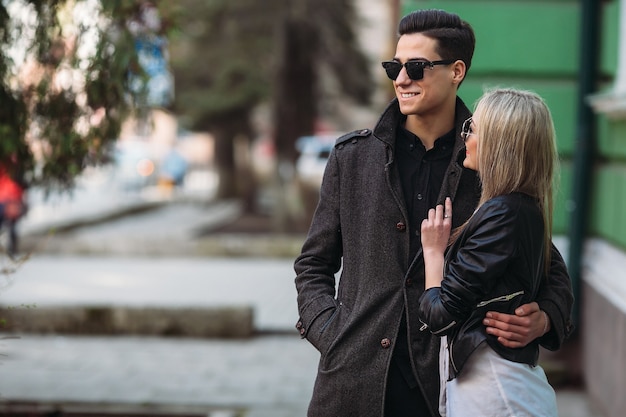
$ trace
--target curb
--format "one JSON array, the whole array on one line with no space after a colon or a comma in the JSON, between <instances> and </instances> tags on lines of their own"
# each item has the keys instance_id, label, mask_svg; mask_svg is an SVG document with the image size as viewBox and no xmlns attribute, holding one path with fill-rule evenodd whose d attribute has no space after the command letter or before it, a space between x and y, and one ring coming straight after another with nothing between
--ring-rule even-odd
<instances>
[{"instance_id":1,"label":"curb","mask_svg":"<svg viewBox=\"0 0 626 417\"><path fill-rule=\"evenodd\" d=\"M169 201L143 201L135 203L131 203L109 210L68 218L64 220L59 220L46 222L42 221L29 224L20 225L20 233L24 236L43 236L53 234L57 232L68 232L75 229L86 226L99 224L124 217L129 215L143 213L163 206L170 203Z\"/></svg>"},{"instance_id":2,"label":"curb","mask_svg":"<svg viewBox=\"0 0 626 417\"><path fill-rule=\"evenodd\" d=\"M81 335L131 335L177 337L218 338L248 338L254 336L253 309L249 306L232 306L201 308L138 308L115 306L80 306L76 307L51 307L3 308L2 317L4 323L3 331L16 334L25 333L48 334Z\"/></svg>"}]
</instances>

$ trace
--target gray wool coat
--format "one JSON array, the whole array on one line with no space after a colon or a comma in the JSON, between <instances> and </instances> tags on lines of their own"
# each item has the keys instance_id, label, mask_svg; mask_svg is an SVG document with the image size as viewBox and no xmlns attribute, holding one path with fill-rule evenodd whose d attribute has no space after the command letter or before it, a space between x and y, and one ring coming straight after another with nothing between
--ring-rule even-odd
<instances>
[{"instance_id":1,"label":"gray wool coat","mask_svg":"<svg viewBox=\"0 0 626 417\"><path fill-rule=\"evenodd\" d=\"M424 289L424 270L421 249L413 260L409 260L409 224L423 220L409 218L394 158L396 130L403 117L395 99L385 111L373 131L368 129L353 132L338 139L328 161L320 192L320 200L300 255L295 262L297 299L300 318L296 326L300 332L321 354L315 386L308 413L309 417L380 417L384 415L385 384L395 341L401 321L402 314L406 314L412 365L420 387L430 406L432 416L438 416L437 407L439 391L438 357L440 339L427 331L421 331L417 315L418 300ZM461 225L473 212L479 199L480 189L477 173L462 167L464 145L460 133L462 122L471 115L463 102L457 98L455 125L457 140L438 200L442 202L449 195L453 201L453 227ZM570 330L571 286L562 258L558 255L553 270L555 276L544 289L538 301L551 318L553 329L542 343L549 348L557 348ZM335 275L341 268L341 276L337 283Z\"/></svg>"}]
</instances>

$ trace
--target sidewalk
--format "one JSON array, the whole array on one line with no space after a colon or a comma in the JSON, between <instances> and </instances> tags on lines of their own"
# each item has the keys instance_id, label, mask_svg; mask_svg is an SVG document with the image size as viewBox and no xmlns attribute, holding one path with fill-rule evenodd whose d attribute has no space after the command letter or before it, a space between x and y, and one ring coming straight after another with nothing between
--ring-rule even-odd
<instances>
[{"instance_id":1,"label":"sidewalk","mask_svg":"<svg viewBox=\"0 0 626 417\"><path fill-rule=\"evenodd\" d=\"M1 341L0 350L5 356L0 361L0 396L0 413L17 405L37 403L44 406L67 410L80 407L103 412L107 410L125 410L127 416L141 411L155 417L163 414L220 417L303 417L312 391L318 356L317 352L305 341L296 336L266 336L245 340L218 340L125 337L117 338L46 336L25 335L20 339ZM560 417L602 417L590 405L586 394L580 390L558 389L557 394Z\"/></svg>"},{"instance_id":2,"label":"sidewalk","mask_svg":"<svg viewBox=\"0 0 626 417\"><path fill-rule=\"evenodd\" d=\"M123 335L113 337L21 334L19 339L0 340L0 413L20 409L60 409L69 414L72 410L89 409L128 415L177 416L246 417L296 417L305 415L316 372L318 353L305 341L299 339L292 325L297 314L291 259L210 259L185 257L131 258L120 256L75 256L67 253L62 255L36 255L25 264L9 288L2 289L2 301L8 305L37 304L38 308L86 304L97 306L156 307L172 309L242 305L252 306L254 313L254 326L259 332L256 337L237 339L150 337ZM585 392L577 389L556 389L561 417L602 417L591 405ZM206 222L204 210L187 210L183 207L184 219L168 211L173 218L181 218L183 231L171 237L173 241L184 240L195 227ZM109 226L93 232L103 242L115 242L115 233ZM100 216L121 217L124 213L101 209ZM127 228L118 240L140 232ZM149 234L154 241L160 230L151 230ZM65 242L81 238L80 232ZM137 221L145 227L154 223Z\"/></svg>"}]
</instances>

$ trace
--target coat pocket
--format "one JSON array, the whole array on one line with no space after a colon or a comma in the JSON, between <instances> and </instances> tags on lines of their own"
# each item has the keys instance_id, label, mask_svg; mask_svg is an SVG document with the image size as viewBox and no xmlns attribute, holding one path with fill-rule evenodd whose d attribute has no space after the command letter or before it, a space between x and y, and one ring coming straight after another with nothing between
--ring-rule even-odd
<instances>
[{"instance_id":1,"label":"coat pocket","mask_svg":"<svg viewBox=\"0 0 626 417\"><path fill-rule=\"evenodd\" d=\"M313 328L311 328L307 337L323 356L328 352L332 345L339 335L343 326L347 319L349 312L343 303L338 300L336 308L330 310L319 317L314 324Z\"/></svg>"}]
</instances>

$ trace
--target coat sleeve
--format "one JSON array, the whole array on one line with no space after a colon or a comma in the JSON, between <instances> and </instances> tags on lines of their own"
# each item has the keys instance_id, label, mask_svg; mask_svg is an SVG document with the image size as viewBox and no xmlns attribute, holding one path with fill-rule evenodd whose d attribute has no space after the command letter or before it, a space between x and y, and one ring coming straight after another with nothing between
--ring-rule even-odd
<instances>
[{"instance_id":1,"label":"coat sleeve","mask_svg":"<svg viewBox=\"0 0 626 417\"><path fill-rule=\"evenodd\" d=\"M541 310L545 311L550 318L551 326L551 330L545 335L539 339L540 344L547 349L552 350L556 350L560 348L564 340L571 335L574 328L572 321L572 311L574 299L571 281L564 260L556 247L552 243L550 271L547 280L543 280L537 298L537 302Z\"/></svg>"},{"instance_id":2,"label":"coat sleeve","mask_svg":"<svg viewBox=\"0 0 626 417\"><path fill-rule=\"evenodd\" d=\"M443 280L440 287L430 288L421 295L419 302L419 319L433 334L441 336L449 334L470 316L476 306L491 290L505 271L516 251L515 216L511 214L509 209L503 205L496 206L486 203L466 227L471 227L468 236L457 249L449 254Z\"/></svg>"},{"instance_id":3,"label":"coat sleeve","mask_svg":"<svg viewBox=\"0 0 626 417\"><path fill-rule=\"evenodd\" d=\"M320 199L317 207L306 239L303 245L301 253L294 262L294 269L296 274L295 283L297 294L297 301L300 317L296 326L302 337L307 339L320 350L320 340L325 316L329 318L337 307L335 274L339 271L341 265L342 249L339 208L339 171L336 153L334 148L326 165L320 192Z\"/></svg>"}]
</instances>

